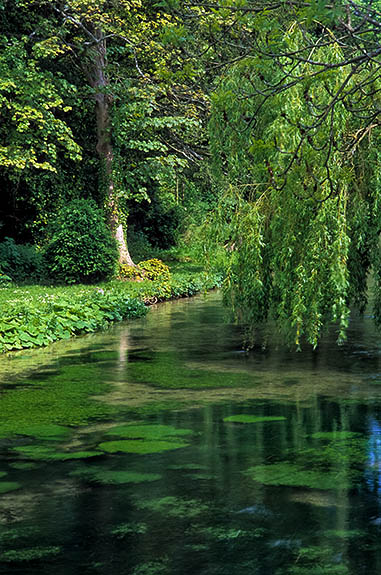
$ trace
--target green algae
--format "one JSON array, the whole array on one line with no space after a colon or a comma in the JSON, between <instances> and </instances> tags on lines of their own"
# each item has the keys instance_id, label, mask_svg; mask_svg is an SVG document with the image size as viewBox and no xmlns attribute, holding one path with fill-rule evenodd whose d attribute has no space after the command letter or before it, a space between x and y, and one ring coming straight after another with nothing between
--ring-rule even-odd
<instances>
[{"instance_id":1,"label":"green algae","mask_svg":"<svg viewBox=\"0 0 381 575\"><path fill-rule=\"evenodd\" d=\"M128 536L132 536L141 535L146 533L148 529L147 525L144 523L135 523L132 522L128 523L124 523L117 526L112 529L110 533L119 539L123 539Z\"/></svg>"},{"instance_id":2,"label":"green algae","mask_svg":"<svg viewBox=\"0 0 381 575\"><path fill-rule=\"evenodd\" d=\"M49 446L41 445L28 445L26 446L18 446L13 448L13 451L24 457L34 460L53 461L63 461L75 459L84 459L92 457L98 457L102 455L102 453L98 451L79 451L75 452L65 451L58 451Z\"/></svg>"},{"instance_id":3,"label":"green algae","mask_svg":"<svg viewBox=\"0 0 381 575\"><path fill-rule=\"evenodd\" d=\"M165 515L182 519L192 519L206 513L209 509L208 505L197 499L193 499L171 496L166 496L166 497L139 502L137 506L141 509L146 509L152 512L161 513Z\"/></svg>"},{"instance_id":4,"label":"green algae","mask_svg":"<svg viewBox=\"0 0 381 575\"><path fill-rule=\"evenodd\" d=\"M0 482L0 494L3 494L20 489L21 488L21 484L17 482Z\"/></svg>"},{"instance_id":5,"label":"green algae","mask_svg":"<svg viewBox=\"0 0 381 575\"><path fill-rule=\"evenodd\" d=\"M244 423L258 423L267 422L280 421L284 421L287 419L282 416L257 416L245 414L238 414L223 418L223 422Z\"/></svg>"},{"instance_id":6,"label":"green algae","mask_svg":"<svg viewBox=\"0 0 381 575\"><path fill-rule=\"evenodd\" d=\"M157 453L186 447L190 444L183 442L144 440L121 440L119 441L112 441L99 443L98 448L108 453L127 453L146 454Z\"/></svg>"},{"instance_id":7,"label":"green algae","mask_svg":"<svg viewBox=\"0 0 381 575\"><path fill-rule=\"evenodd\" d=\"M0 554L0 562L5 562L9 563L18 562L26 562L33 561L41 559L45 559L57 555L61 550L61 548L57 546L50 546L48 547L36 547L13 550L6 551Z\"/></svg>"},{"instance_id":8,"label":"green algae","mask_svg":"<svg viewBox=\"0 0 381 575\"><path fill-rule=\"evenodd\" d=\"M173 427L173 426L157 424L154 425L146 424L137 425L133 424L127 424L114 427L107 432L106 435L119 436L117 437L136 439L161 439L165 440L168 438L188 435L193 433L192 430Z\"/></svg>"},{"instance_id":9,"label":"green algae","mask_svg":"<svg viewBox=\"0 0 381 575\"><path fill-rule=\"evenodd\" d=\"M317 432L311 435L311 438L316 439L322 440L339 441L344 441L360 437L361 435L360 433L348 431L335 431L331 432Z\"/></svg>"},{"instance_id":10,"label":"green algae","mask_svg":"<svg viewBox=\"0 0 381 575\"><path fill-rule=\"evenodd\" d=\"M75 470L69 474L72 476L82 478L91 482L110 485L129 484L127 483L137 484L139 483L156 481L162 478L160 474L117 470L106 470L99 467L88 469L89 468Z\"/></svg>"},{"instance_id":11,"label":"green algae","mask_svg":"<svg viewBox=\"0 0 381 575\"><path fill-rule=\"evenodd\" d=\"M282 486L305 487L312 489L327 490L340 488L341 489L349 488L351 484L348 477L344 476L339 477L337 473L310 469L306 469L294 463L284 462L267 465L262 465L249 468L245 473L255 481L264 485Z\"/></svg>"}]
</instances>

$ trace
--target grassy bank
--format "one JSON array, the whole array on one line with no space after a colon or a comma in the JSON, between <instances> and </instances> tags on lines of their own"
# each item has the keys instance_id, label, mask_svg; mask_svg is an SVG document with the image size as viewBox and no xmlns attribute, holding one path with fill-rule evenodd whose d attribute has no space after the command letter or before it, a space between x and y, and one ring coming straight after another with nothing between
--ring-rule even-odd
<instances>
[{"instance_id":1,"label":"grassy bank","mask_svg":"<svg viewBox=\"0 0 381 575\"><path fill-rule=\"evenodd\" d=\"M191 266L183 267L173 270L170 280L166 282L154 281L121 281L115 280L104 284L51 287L37 285L18 287L4 287L0 289L0 353L28 348L48 345L55 341L69 338L75 335L92 332L107 327L111 322L144 316L150 304L171 299L191 296L203 290L211 289L219 284L219 278L206 276L200 269Z\"/></svg>"}]
</instances>

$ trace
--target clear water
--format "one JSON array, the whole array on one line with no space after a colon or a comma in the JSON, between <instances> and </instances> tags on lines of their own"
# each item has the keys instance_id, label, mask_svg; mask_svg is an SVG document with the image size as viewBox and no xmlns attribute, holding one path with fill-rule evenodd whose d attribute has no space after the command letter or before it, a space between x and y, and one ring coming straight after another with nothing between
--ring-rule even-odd
<instances>
[{"instance_id":1,"label":"clear water","mask_svg":"<svg viewBox=\"0 0 381 575\"><path fill-rule=\"evenodd\" d=\"M0 360L0 573L51 575L97 574L154 575L300 575L304 574L365 575L381 572L381 388L380 339L369 318L355 318L351 323L348 341L342 348L335 347L335 332L328 334L318 351L293 352L281 345L275 333L266 333L267 346L247 354L240 351L240 329L227 323L218 294L160 305L145 318L114 327L106 332Z\"/></svg>"}]
</instances>

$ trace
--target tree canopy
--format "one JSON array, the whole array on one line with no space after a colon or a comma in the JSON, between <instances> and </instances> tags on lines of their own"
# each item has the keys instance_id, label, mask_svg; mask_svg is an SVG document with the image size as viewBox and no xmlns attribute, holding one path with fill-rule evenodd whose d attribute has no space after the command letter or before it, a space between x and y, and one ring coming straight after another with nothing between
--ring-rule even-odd
<instances>
[{"instance_id":1,"label":"tree canopy","mask_svg":"<svg viewBox=\"0 0 381 575\"><path fill-rule=\"evenodd\" d=\"M203 221L202 248L209 260L222 266L225 276L225 297L236 319L247 325L250 341L257 326L272 317L289 338L299 346L304 338L316 347L325 325L338 324L338 341L344 339L351 305L365 309L370 269L375 277L375 320L381 321L381 259L379 255L380 210L379 206L381 9L379 1L345 0L324 1L274 0L167 0L152 2L141 0L69 0L0 0L0 108L1 112L0 177L5 192L2 233L23 241L45 242L53 236L48 224L69 201L85 198L96 202L119 246L119 262L133 264L127 245L127 226L131 224L163 245L174 240L173 228Z\"/></svg>"}]
</instances>

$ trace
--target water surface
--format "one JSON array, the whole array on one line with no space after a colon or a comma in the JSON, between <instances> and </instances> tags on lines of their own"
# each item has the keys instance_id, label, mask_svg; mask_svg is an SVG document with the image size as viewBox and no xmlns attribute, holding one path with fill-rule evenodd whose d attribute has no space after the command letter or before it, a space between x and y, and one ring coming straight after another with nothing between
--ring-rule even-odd
<instances>
[{"instance_id":1,"label":"water surface","mask_svg":"<svg viewBox=\"0 0 381 575\"><path fill-rule=\"evenodd\" d=\"M362 575L381 572L381 386L380 339L369 318L353 318L346 345L337 349L334 330L326 336L319 350L296 353L282 345L275 331L269 330L251 353L241 352L241 329L227 322L218 293L202 297L159 305L146 318L114 326L106 332L56 344L47 350L26 351L0 362L0 573L55 575L93 574L122 575L298 575L307 574Z\"/></svg>"}]
</instances>

